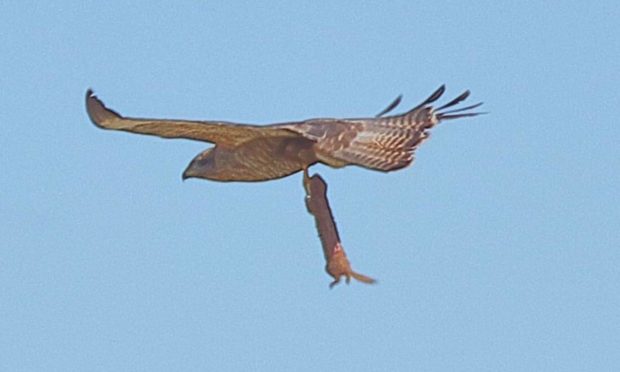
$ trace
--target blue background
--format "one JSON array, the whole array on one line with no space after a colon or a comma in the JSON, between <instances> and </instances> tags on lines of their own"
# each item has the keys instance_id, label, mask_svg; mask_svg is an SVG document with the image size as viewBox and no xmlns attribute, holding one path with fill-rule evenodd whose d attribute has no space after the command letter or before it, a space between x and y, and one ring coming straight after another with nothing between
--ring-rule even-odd
<instances>
[{"instance_id":1,"label":"blue background","mask_svg":"<svg viewBox=\"0 0 620 372\"><path fill-rule=\"evenodd\" d=\"M308 2L141 2L13 1L0 4L0 371L237 370L620 371L620 150L620 55L619 2L501 2L492 1ZM352 267L381 281L376 287L354 283L331 290L312 217L305 211L300 174L277 181L251 184L181 181L182 170L208 144L102 131L90 124L82 101L89 86L112 108L130 116L211 119L264 123L319 117L372 116L403 92L403 109L416 105L443 82L448 86L447 100L471 88L471 103L482 100L489 115L441 124L418 152L414 166L388 175L352 167L338 170L314 167L329 182L329 196Z\"/></svg>"}]
</instances>

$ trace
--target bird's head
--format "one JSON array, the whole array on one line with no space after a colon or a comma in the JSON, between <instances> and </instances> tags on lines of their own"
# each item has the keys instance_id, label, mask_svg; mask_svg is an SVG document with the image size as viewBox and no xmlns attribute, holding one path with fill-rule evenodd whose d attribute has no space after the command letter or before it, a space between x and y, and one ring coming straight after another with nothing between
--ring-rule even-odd
<instances>
[{"instance_id":1,"label":"bird's head","mask_svg":"<svg viewBox=\"0 0 620 372\"><path fill-rule=\"evenodd\" d=\"M182 179L185 180L189 178L201 178L210 179L214 177L216 172L215 157L215 148L211 148L202 152L195 157L190 163L185 170L182 175Z\"/></svg>"}]
</instances>

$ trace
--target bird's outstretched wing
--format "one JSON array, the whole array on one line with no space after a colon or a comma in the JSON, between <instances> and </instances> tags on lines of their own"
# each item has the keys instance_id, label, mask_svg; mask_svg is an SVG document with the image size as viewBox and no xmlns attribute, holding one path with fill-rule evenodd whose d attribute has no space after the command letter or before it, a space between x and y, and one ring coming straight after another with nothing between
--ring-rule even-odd
<instances>
[{"instance_id":1,"label":"bird's outstretched wing","mask_svg":"<svg viewBox=\"0 0 620 372\"><path fill-rule=\"evenodd\" d=\"M106 107L103 102L89 89L86 94L86 106L88 114L93 123L99 127L105 129L118 130L142 134L153 135L165 138L180 138L210 142L226 147L233 147L248 141L264 137L300 137L300 135L287 129L270 126L247 125L222 121L202 121L132 118L122 116L116 112Z\"/></svg>"},{"instance_id":2,"label":"bird's outstretched wing","mask_svg":"<svg viewBox=\"0 0 620 372\"><path fill-rule=\"evenodd\" d=\"M482 113L470 111L483 104L479 103L462 108L450 109L467 98L471 92L467 91L440 107L435 107L431 105L440 98L446 90L443 85L421 103L403 114L387 116L382 116L395 108L400 101L400 96L376 117L351 119L322 119L310 120L298 125L285 127L299 132L308 138L317 141L315 147L318 158L322 161L333 166L341 166L352 164L376 170L387 171L396 170L407 166L412 163L415 151L422 142L430 136L429 129L441 121L478 115Z\"/></svg>"}]
</instances>

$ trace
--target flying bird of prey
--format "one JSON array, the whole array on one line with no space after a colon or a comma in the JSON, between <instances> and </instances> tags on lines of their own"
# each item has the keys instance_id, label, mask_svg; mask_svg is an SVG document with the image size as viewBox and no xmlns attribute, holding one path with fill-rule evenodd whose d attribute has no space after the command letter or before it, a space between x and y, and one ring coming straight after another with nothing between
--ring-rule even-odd
<instances>
[{"instance_id":1,"label":"flying bird of prey","mask_svg":"<svg viewBox=\"0 0 620 372\"><path fill-rule=\"evenodd\" d=\"M206 121L132 118L123 116L108 108L88 89L86 96L86 106L90 118L99 128L117 130L169 138L182 138L213 143L216 145L198 154L184 171L183 179L193 177L219 181L262 181L281 178L303 170L318 162L337 168L349 165L358 165L369 169L387 172L403 168L412 163L415 149L429 136L429 129L443 120L474 116L481 113L471 111L483 103L457 108L453 108L468 97L471 92L467 91L436 109L431 105L443 95L445 89L443 85L424 101L410 110L398 115L385 116L401 102L401 95L376 117L344 119L321 118L259 126L220 121Z\"/></svg>"}]
</instances>

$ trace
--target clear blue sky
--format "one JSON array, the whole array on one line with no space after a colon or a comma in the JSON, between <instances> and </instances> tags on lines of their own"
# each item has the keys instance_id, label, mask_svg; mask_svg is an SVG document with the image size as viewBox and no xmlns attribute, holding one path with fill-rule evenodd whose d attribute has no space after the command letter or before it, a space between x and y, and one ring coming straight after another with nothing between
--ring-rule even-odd
<instances>
[{"instance_id":1,"label":"clear blue sky","mask_svg":"<svg viewBox=\"0 0 620 372\"><path fill-rule=\"evenodd\" d=\"M0 371L247 370L344 371L620 371L620 43L619 2L573 2L359 2L205 2L46 2L12 1L0 5L0 353ZM209 144L102 131L94 127L86 116L82 97L89 86L111 107L127 115L267 123L320 116L343 117L374 115L399 94L404 94L403 109L416 104L444 82L449 98L471 88L473 101L483 100L490 115L441 124L418 152L414 166L387 175L354 167L337 170L314 167L330 184L329 194L344 244L355 269L381 280L375 287L354 283L331 290L313 220L305 210L300 174L277 181L253 184L181 181L181 173L189 161Z\"/></svg>"}]
</instances>

